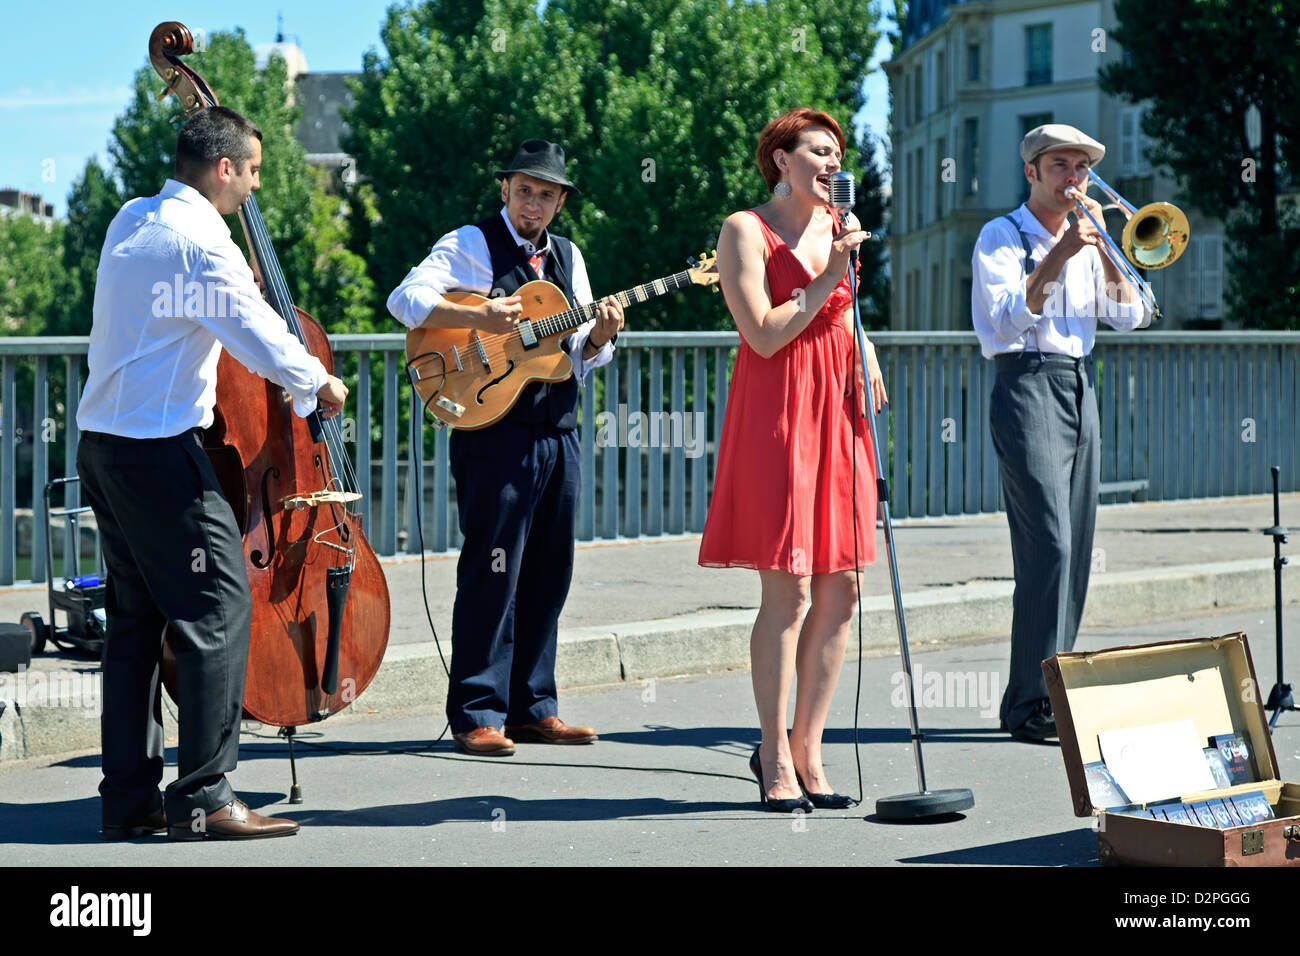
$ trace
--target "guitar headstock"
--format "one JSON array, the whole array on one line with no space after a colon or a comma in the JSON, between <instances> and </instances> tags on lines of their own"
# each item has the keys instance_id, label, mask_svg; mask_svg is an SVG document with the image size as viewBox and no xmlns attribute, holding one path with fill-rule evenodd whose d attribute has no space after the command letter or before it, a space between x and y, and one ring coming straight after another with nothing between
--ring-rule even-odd
<instances>
[{"instance_id":1,"label":"guitar headstock","mask_svg":"<svg viewBox=\"0 0 1300 956\"><path fill-rule=\"evenodd\" d=\"M688 273L690 279L693 283L703 285L716 287L720 279L716 264L716 249L712 252L707 254L702 253L700 257L688 257L687 262L691 267Z\"/></svg>"}]
</instances>

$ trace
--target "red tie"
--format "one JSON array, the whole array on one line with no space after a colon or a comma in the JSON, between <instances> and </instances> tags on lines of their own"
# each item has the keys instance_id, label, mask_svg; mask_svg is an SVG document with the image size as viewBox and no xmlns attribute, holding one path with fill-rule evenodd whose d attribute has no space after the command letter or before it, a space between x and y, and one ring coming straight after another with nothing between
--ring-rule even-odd
<instances>
[{"instance_id":1,"label":"red tie","mask_svg":"<svg viewBox=\"0 0 1300 956\"><path fill-rule=\"evenodd\" d=\"M543 276L543 271L545 259L545 253L543 249L528 257L530 265L539 278Z\"/></svg>"}]
</instances>

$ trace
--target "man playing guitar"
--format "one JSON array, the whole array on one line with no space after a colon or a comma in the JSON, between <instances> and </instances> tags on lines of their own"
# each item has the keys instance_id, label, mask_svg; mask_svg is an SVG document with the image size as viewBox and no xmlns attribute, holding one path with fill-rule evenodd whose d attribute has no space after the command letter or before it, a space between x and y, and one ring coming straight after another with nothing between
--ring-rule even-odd
<instances>
[{"instance_id":1,"label":"man playing guitar","mask_svg":"<svg viewBox=\"0 0 1300 956\"><path fill-rule=\"evenodd\" d=\"M623 319L623 308L613 296L599 303L593 319L577 327L565 344L574 373L562 382L531 382L508 413L482 430L454 429L450 442L450 460L464 542L459 560L452 628L453 653L446 713L459 751L505 757L514 753L514 742L589 743L597 738L592 728L567 726L558 718L555 667L558 619L571 582L580 467L576 425L578 388L590 370L609 363ZM594 301L583 257L575 244L546 230L575 188L566 178L562 147L542 140L526 140L509 168L497 171L504 208L497 214L447 233L389 296L388 310L407 327L469 328L497 336L517 330L523 308L515 291L531 280L544 279L560 288L573 306ZM494 297L476 304L449 302L445 293L466 292Z\"/></svg>"}]
</instances>

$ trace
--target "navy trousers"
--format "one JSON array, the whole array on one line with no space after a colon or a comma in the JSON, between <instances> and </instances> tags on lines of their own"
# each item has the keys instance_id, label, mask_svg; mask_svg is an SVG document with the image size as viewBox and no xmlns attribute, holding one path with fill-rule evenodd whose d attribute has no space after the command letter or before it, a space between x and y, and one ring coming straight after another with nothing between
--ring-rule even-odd
<instances>
[{"instance_id":1,"label":"navy trousers","mask_svg":"<svg viewBox=\"0 0 1300 956\"><path fill-rule=\"evenodd\" d=\"M236 767L250 633L251 605L241 535L196 430L172 438L137 440L90 432L81 434L77 464L85 497L97 518L108 576L106 599L107 640L103 662L102 760L101 807L104 825L121 825L157 808L164 756L160 672L164 628L169 630L176 663L179 718L178 779L166 788L165 811L169 822L189 823L194 810L215 811L235 798L225 774Z\"/></svg>"},{"instance_id":2,"label":"navy trousers","mask_svg":"<svg viewBox=\"0 0 1300 956\"><path fill-rule=\"evenodd\" d=\"M466 733L478 727L534 723L557 713L555 670L558 619L571 583L574 549L574 525L580 485L580 458L575 430L558 430L548 424L526 425L507 420L480 431L452 431L449 464L456 485L460 526L464 539L457 570L457 591L453 612L451 673L446 712L453 733Z\"/></svg>"},{"instance_id":3,"label":"navy trousers","mask_svg":"<svg viewBox=\"0 0 1300 956\"><path fill-rule=\"evenodd\" d=\"M990 404L990 428L998 461L1010 533L1015 580L1010 671L1001 707L1001 719L1012 729L1023 723L1048 696L1040 662L1075 645L1089 582L1100 470L1099 427L1091 356L1077 361L1064 356L1028 352L997 356L997 374Z\"/></svg>"}]
</instances>

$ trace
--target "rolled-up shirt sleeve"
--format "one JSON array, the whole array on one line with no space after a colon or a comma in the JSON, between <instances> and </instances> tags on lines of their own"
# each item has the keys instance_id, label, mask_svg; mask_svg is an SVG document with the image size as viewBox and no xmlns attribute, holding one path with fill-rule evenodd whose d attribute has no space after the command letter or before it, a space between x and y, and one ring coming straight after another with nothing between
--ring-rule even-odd
<instances>
[{"instance_id":1,"label":"rolled-up shirt sleeve","mask_svg":"<svg viewBox=\"0 0 1300 956\"><path fill-rule=\"evenodd\" d=\"M316 393L328 382L329 375L324 366L289 329L284 320L262 297L250 268L234 243L202 253L195 263L193 279L214 298L215 307L187 311L197 323L206 328L236 360L246 368L284 388L291 396L294 411L300 418L310 415L317 407Z\"/></svg>"},{"instance_id":2,"label":"rolled-up shirt sleeve","mask_svg":"<svg viewBox=\"0 0 1300 956\"><path fill-rule=\"evenodd\" d=\"M1119 331L1129 331L1150 325L1149 315L1140 297L1136 296L1132 303L1119 302L1114 296L1119 292L1107 282L1104 269L1100 259L1101 251L1094 249L1094 281L1099 320Z\"/></svg>"},{"instance_id":3,"label":"rolled-up shirt sleeve","mask_svg":"<svg viewBox=\"0 0 1300 956\"><path fill-rule=\"evenodd\" d=\"M972 259L972 320L986 355L1003 351L1043 317L1031 311L1027 303L1027 279L1024 266L1024 251L1014 227L1004 221L995 221L986 225L980 234Z\"/></svg>"},{"instance_id":4,"label":"rolled-up shirt sleeve","mask_svg":"<svg viewBox=\"0 0 1300 956\"><path fill-rule=\"evenodd\" d=\"M412 269L388 298L387 306L391 314L406 327L413 329L421 325L447 292L458 291L489 295L491 291L492 273L489 251L481 230L468 224L444 235L423 261Z\"/></svg>"},{"instance_id":5,"label":"rolled-up shirt sleeve","mask_svg":"<svg viewBox=\"0 0 1300 956\"><path fill-rule=\"evenodd\" d=\"M615 347L613 341L606 342L591 360L584 360L583 351L596 321L592 319L582 324L569 336L567 353L570 357L578 384L583 384L588 373L594 369L608 364L612 359ZM575 298L579 305L590 305L594 300L584 259L576 245L572 245L573 264L573 286Z\"/></svg>"}]
</instances>

